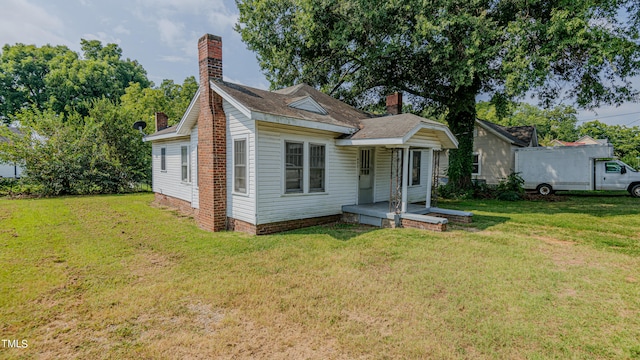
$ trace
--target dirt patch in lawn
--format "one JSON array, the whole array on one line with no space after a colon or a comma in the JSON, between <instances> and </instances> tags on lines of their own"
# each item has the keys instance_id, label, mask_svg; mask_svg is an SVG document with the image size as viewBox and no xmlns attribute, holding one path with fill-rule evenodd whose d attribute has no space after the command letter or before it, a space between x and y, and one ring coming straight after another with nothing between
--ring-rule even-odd
<instances>
[{"instance_id":1,"label":"dirt patch in lawn","mask_svg":"<svg viewBox=\"0 0 640 360\"><path fill-rule=\"evenodd\" d=\"M557 239L551 237L535 236L534 238L541 241L540 248L541 252L549 257L556 265L562 269L572 266L579 266L585 264L585 258L580 252L576 251L575 242Z\"/></svg>"}]
</instances>

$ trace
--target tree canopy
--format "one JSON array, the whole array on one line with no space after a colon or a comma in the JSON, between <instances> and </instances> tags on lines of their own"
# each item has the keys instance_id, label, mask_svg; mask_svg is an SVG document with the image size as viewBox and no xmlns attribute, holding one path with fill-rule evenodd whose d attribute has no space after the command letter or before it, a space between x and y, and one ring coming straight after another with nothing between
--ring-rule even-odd
<instances>
[{"instance_id":1,"label":"tree canopy","mask_svg":"<svg viewBox=\"0 0 640 360\"><path fill-rule=\"evenodd\" d=\"M63 46L5 45L0 59L0 123L15 123L22 134L10 132L6 126L0 126L0 135L9 138L10 142L0 142L0 160L19 164L25 167L24 175L30 184L38 186L45 195L125 192L131 190L140 183L150 182L151 177L151 163L150 143L142 143L140 133L131 126L136 120L144 120L152 124L154 112L166 112L172 124L179 121L198 88L195 77L188 77L181 85L165 79L160 85L153 88L142 66L135 61L122 59L122 50L115 44L102 45L99 41L81 40L82 56Z\"/></svg>"},{"instance_id":2,"label":"tree canopy","mask_svg":"<svg viewBox=\"0 0 640 360\"><path fill-rule=\"evenodd\" d=\"M501 115L494 105L489 102L485 102L481 101L476 104L477 118L505 126L535 126L537 130L539 141L541 145L548 145L552 140L557 139L565 141L575 141L579 136L576 128L577 120L577 110L571 106L561 104L547 109L541 108L527 103L517 102L508 103Z\"/></svg>"},{"instance_id":3,"label":"tree canopy","mask_svg":"<svg viewBox=\"0 0 640 360\"><path fill-rule=\"evenodd\" d=\"M446 109L446 120L461 145L452 153L449 174L452 184L465 188L470 181L476 96L487 93L502 112L509 100L533 93L542 104L549 105L571 98L579 107L589 107L635 99L638 95L629 78L640 74L640 46L639 42L640 6L635 0L587 0L471 1L449 0L421 1L319 0L238 0L240 15L236 29L251 50L256 52L261 66L274 89L303 81L356 106L376 102L381 96L394 91L403 91L416 108L436 106Z\"/></svg>"},{"instance_id":4,"label":"tree canopy","mask_svg":"<svg viewBox=\"0 0 640 360\"><path fill-rule=\"evenodd\" d=\"M152 84L147 78L145 69L136 61L122 58L122 51L115 43L104 46L97 40L81 40L82 56L66 47L46 45L41 47L23 44L5 45L0 56L0 120L10 123L12 115L23 109L30 108L68 113L75 110L87 115L86 101L103 98L118 102L128 86L133 82L145 88Z\"/></svg>"},{"instance_id":5,"label":"tree canopy","mask_svg":"<svg viewBox=\"0 0 640 360\"><path fill-rule=\"evenodd\" d=\"M596 139L608 139L614 148L614 154L628 164L637 168L640 167L640 126L629 127L622 125L609 125L596 120L581 124L577 129L580 135L588 135Z\"/></svg>"}]
</instances>

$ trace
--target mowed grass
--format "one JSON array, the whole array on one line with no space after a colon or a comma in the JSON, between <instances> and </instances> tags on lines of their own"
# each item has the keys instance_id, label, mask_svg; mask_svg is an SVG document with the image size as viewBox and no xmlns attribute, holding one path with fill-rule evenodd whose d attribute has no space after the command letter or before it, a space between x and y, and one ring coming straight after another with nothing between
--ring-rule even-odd
<instances>
[{"instance_id":1,"label":"mowed grass","mask_svg":"<svg viewBox=\"0 0 640 360\"><path fill-rule=\"evenodd\" d=\"M0 347L0 358L112 358L184 359L233 358L308 359L533 358L640 358L640 201L626 196L564 197L558 202L440 201L439 206L475 211L475 219L472 225L454 226L446 234L407 229L383 229L337 224L260 237L234 233L211 233L199 230L192 219L151 206L152 194L117 196L73 197L30 200L0 200L0 339L28 340L27 349Z\"/></svg>"}]
</instances>

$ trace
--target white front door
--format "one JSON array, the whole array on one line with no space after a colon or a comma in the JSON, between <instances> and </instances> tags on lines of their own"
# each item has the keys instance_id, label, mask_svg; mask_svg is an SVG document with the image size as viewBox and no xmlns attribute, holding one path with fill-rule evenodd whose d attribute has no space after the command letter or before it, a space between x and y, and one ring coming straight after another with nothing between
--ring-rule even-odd
<instances>
[{"instance_id":1,"label":"white front door","mask_svg":"<svg viewBox=\"0 0 640 360\"><path fill-rule=\"evenodd\" d=\"M361 149L359 159L359 190L358 203L361 204L373 203L374 179L374 150L370 148L365 149Z\"/></svg>"}]
</instances>

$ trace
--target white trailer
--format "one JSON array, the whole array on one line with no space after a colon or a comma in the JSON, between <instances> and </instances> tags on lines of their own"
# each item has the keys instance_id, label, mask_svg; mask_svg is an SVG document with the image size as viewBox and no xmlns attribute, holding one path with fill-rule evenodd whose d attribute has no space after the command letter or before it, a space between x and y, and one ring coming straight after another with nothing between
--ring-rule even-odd
<instances>
[{"instance_id":1,"label":"white trailer","mask_svg":"<svg viewBox=\"0 0 640 360\"><path fill-rule=\"evenodd\" d=\"M534 190L543 195L551 194L556 191L569 190L625 190L635 197L640 197L640 173L628 165L614 158L612 145L584 145L581 146L522 148L515 150L515 170L525 181L524 188L528 190Z\"/></svg>"}]
</instances>

